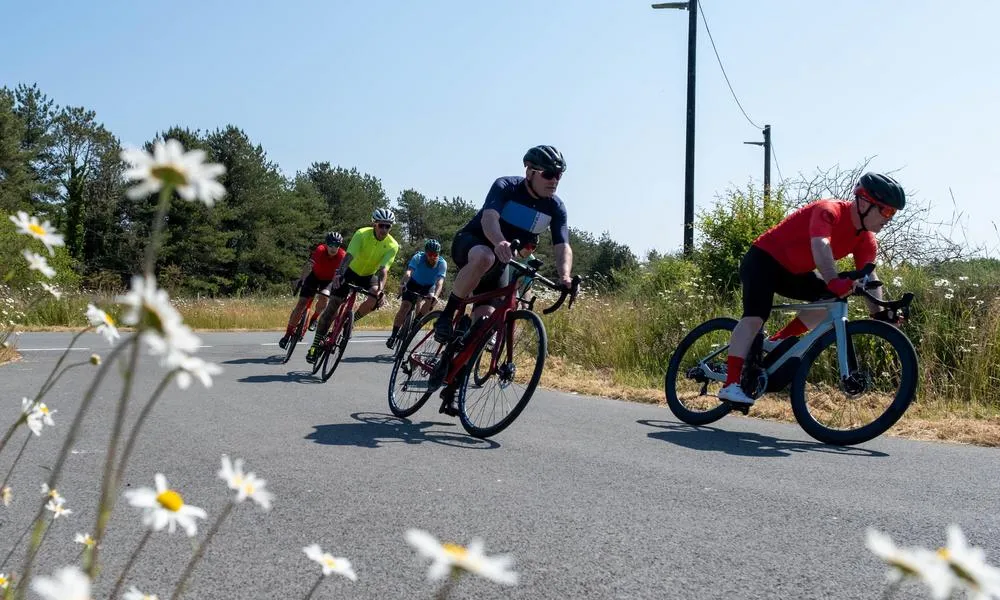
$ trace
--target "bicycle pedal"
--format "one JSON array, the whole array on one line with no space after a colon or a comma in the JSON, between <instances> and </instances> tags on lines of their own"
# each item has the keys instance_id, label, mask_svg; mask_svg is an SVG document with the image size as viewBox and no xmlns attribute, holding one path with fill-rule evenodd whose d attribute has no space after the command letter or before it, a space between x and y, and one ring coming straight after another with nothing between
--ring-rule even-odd
<instances>
[{"instance_id":1,"label":"bicycle pedal","mask_svg":"<svg viewBox=\"0 0 1000 600\"><path fill-rule=\"evenodd\" d=\"M730 402L731 401L722 400L728 407L730 411L740 412L745 416L747 416L752 405Z\"/></svg>"}]
</instances>

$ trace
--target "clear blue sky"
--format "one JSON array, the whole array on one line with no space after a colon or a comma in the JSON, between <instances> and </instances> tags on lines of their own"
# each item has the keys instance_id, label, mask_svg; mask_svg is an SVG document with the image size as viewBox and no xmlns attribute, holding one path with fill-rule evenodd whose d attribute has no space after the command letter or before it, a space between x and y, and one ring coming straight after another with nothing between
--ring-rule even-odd
<instances>
[{"instance_id":1,"label":"clear blue sky","mask_svg":"<svg viewBox=\"0 0 1000 600\"><path fill-rule=\"evenodd\" d=\"M125 144L139 144L173 124L210 130L231 123L243 128L290 175L318 160L356 168L380 177L392 199L408 187L430 196L460 196L478 205L496 176L523 173L519 159L528 145L556 144L568 158L569 170L560 187L573 226L597 233L606 230L641 253L679 249L682 229L687 13L630 0L540 0L391 2L384 0L193 2L60 1L6 3L0 49L0 85L35 82L59 104L88 106ZM772 124L777 163L785 177L839 164L847 168L874 154L873 170L899 169L898 178L917 198L934 203L937 218L952 218L951 187L969 240L997 247L1000 206L994 188L1000 137L1000 80L995 62L1000 55L1000 1L859 0L822 2L704 0L702 5L731 82L751 119ZM735 106L701 24L698 51L696 205L705 208L727 187L762 179L762 151L741 142L761 138Z\"/></svg>"}]
</instances>

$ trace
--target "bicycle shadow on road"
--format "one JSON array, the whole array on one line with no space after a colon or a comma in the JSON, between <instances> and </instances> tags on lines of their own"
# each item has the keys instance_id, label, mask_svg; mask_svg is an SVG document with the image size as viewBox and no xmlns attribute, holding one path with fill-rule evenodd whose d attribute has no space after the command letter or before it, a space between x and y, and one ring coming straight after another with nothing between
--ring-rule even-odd
<instances>
[{"instance_id":1,"label":"bicycle shadow on road","mask_svg":"<svg viewBox=\"0 0 1000 600\"><path fill-rule=\"evenodd\" d=\"M387 414L360 412L349 415L357 422L322 425L314 425L315 431L304 437L320 444L377 448L392 443L418 444L428 442L460 448L486 450L499 448L500 444L492 440L479 439L460 433L431 428L437 426L455 427L458 422L434 422L430 421L414 422Z\"/></svg>"},{"instance_id":2,"label":"bicycle shadow on road","mask_svg":"<svg viewBox=\"0 0 1000 600\"><path fill-rule=\"evenodd\" d=\"M379 354L381 355L369 356L349 356L342 358L341 362L346 363L372 363L393 364L395 361L394 355L390 354Z\"/></svg>"},{"instance_id":3,"label":"bicycle shadow on road","mask_svg":"<svg viewBox=\"0 0 1000 600\"><path fill-rule=\"evenodd\" d=\"M310 371L290 371L283 374L269 374L253 375L237 379L237 382L244 383L263 383L286 382L306 384L316 384L323 383L322 379L317 375L313 375Z\"/></svg>"},{"instance_id":4,"label":"bicycle shadow on road","mask_svg":"<svg viewBox=\"0 0 1000 600\"><path fill-rule=\"evenodd\" d=\"M235 365L248 364L261 364L274 365L281 364L284 359L285 355L274 355L266 357L242 358L225 361L220 364L231 364Z\"/></svg>"},{"instance_id":5,"label":"bicycle shadow on road","mask_svg":"<svg viewBox=\"0 0 1000 600\"><path fill-rule=\"evenodd\" d=\"M676 445L695 450L711 451L740 456L769 457L786 457L796 453L813 452L862 457L888 457L885 453L864 448L836 446L815 442L781 439L753 432L731 431L705 426L693 426L685 424L659 420L641 419L636 423L661 429L647 434L651 438L668 442Z\"/></svg>"}]
</instances>

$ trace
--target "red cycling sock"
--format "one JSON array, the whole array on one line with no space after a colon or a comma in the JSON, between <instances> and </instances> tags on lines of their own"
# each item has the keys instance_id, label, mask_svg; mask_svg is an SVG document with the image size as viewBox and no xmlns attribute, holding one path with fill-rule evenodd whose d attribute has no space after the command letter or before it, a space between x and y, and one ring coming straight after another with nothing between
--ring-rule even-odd
<instances>
[{"instance_id":1,"label":"red cycling sock","mask_svg":"<svg viewBox=\"0 0 1000 600\"><path fill-rule=\"evenodd\" d=\"M745 359L740 357L732 356L728 356L727 361L727 376L725 385L727 385L739 382Z\"/></svg>"},{"instance_id":2,"label":"red cycling sock","mask_svg":"<svg viewBox=\"0 0 1000 600\"><path fill-rule=\"evenodd\" d=\"M796 317L780 330L769 338L770 341L776 341L791 337L798 336L810 330L798 317Z\"/></svg>"}]
</instances>

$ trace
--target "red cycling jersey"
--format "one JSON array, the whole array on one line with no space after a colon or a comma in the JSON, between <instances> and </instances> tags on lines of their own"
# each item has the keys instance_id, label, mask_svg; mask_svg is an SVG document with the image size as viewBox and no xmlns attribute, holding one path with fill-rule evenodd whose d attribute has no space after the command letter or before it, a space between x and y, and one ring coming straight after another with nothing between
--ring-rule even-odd
<instances>
[{"instance_id":1,"label":"red cycling jersey","mask_svg":"<svg viewBox=\"0 0 1000 600\"><path fill-rule=\"evenodd\" d=\"M313 264L313 272L318 280L325 281L332 280L346 253L343 248L339 248L336 254L332 256L328 255L326 244L319 244L314 251L311 257Z\"/></svg>"},{"instance_id":2,"label":"red cycling jersey","mask_svg":"<svg viewBox=\"0 0 1000 600\"><path fill-rule=\"evenodd\" d=\"M869 231L858 232L851 219L850 212L853 202L842 200L819 200L803 206L757 238L753 244L769 254L791 273L798 274L810 272L816 268L811 245L811 238L820 237L829 239L834 259L839 259L853 253L856 269L875 260L877 246L874 234Z\"/></svg>"}]
</instances>

